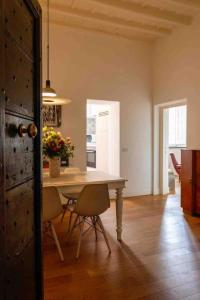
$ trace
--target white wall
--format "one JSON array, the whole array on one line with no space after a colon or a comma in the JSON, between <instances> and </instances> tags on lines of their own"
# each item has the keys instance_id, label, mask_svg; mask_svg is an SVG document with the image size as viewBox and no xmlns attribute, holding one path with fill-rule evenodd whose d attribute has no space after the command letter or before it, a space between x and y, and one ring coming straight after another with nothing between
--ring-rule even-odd
<instances>
[{"instance_id":1,"label":"white wall","mask_svg":"<svg viewBox=\"0 0 200 300\"><path fill-rule=\"evenodd\" d=\"M154 59L154 103L157 104L182 99L188 99L188 121L187 144L189 148L195 148L200 147L200 124L199 120L200 110L200 38L200 17L198 15L191 26L182 27L174 32L169 37L161 39L156 42L153 53Z\"/></svg>"},{"instance_id":2,"label":"white wall","mask_svg":"<svg viewBox=\"0 0 200 300\"><path fill-rule=\"evenodd\" d=\"M89 32L55 25L51 27L51 74L52 84L59 94L68 97L72 99L72 103L63 107L62 124L61 130L64 135L70 135L76 145L74 164L84 170L86 166L86 99L120 100L121 122L120 130L121 138L120 144L121 152L121 163L120 167L121 171L121 176L126 177L129 181L127 185L126 196L148 194L152 192L151 186L152 170L151 166L152 156L151 148L152 146L152 101L151 64L152 46L148 43L137 41L132 42L127 40ZM45 44L45 34L44 32L43 46L44 80L45 78L46 53Z\"/></svg>"}]
</instances>

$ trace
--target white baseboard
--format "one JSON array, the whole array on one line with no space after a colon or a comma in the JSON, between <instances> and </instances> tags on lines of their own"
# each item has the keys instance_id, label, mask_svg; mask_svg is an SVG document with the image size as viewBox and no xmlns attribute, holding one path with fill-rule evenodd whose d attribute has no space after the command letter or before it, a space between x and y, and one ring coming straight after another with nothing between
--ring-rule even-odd
<instances>
[{"instance_id":1,"label":"white baseboard","mask_svg":"<svg viewBox=\"0 0 200 300\"><path fill-rule=\"evenodd\" d=\"M157 186L157 188L154 188L153 193L153 195L159 195L160 194L160 190Z\"/></svg>"}]
</instances>

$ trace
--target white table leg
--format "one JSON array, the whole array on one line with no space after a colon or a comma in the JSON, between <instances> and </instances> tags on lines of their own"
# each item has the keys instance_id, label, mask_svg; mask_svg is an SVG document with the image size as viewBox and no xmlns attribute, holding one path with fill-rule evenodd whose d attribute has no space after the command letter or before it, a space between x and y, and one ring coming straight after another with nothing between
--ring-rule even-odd
<instances>
[{"instance_id":1,"label":"white table leg","mask_svg":"<svg viewBox=\"0 0 200 300\"><path fill-rule=\"evenodd\" d=\"M123 203L122 192L123 188L119 188L117 189L116 190L116 213L117 227L116 232L117 230L117 237L118 241L120 241L123 239L121 238L122 232L122 217L123 207Z\"/></svg>"}]
</instances>

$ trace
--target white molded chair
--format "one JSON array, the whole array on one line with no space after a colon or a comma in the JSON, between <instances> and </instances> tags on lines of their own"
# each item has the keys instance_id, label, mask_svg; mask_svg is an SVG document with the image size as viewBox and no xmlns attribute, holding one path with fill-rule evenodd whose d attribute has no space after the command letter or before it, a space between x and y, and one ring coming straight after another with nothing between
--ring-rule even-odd
<instances>
[{"instance_id":1,"label":"white molded chair","mask_svg":"<svg viewBox=\"0 0 200 300\"><path fill-rule=\"evenodd\" d=\"M77 259L79 256L82 237L84 233L88 232L89 229L94 229L95 231L96 241L97 239L97 231L102 232L110 254L111 250L104 228L101 219L99 215L106 211L110 206L110 202L108 188L107 184L94 184L88 185L84 187L77 200L75 204L68 208L77 215L76 216L74 223L70 232L69 237L71 236L74 230L78 226L80 226L80 234L79 238L77 251L76 255ZM85 223L89 224L89 228L84 231L83 232Z\"/></svg>"},{"instance_id":2,"label":"white molded chair","mask_svg":"<svg viewBox=\"0 0 200 300\"><path fill-rule=\"evenodd\" d=\"M61 261L64 261L64 258L60 245L52 220L59 216L63 211L62 205L60 199L59 194L56 188L54 187L47 187L43 188L43 223L45 224L47 231L51 230L56 246L60 256Z\"/></svg>"}]
</instances>

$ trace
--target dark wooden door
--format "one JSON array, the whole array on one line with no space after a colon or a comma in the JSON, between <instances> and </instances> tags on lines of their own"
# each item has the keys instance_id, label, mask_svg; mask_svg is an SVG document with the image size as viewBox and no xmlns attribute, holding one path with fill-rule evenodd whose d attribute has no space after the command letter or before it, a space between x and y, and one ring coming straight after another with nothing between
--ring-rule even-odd
<instances>
[{"instance_id":1,"label":"dark wooden door","mask_svg":"<svg viewBox=\"0 0 200 300\"><path fill-rule=\"evenodd\" d=\"M41 73L41 10L37 2L32 0L0 0L0 94L0 199L0 299L9 299L29 300L42 298L41 226L41 187L40 168L41 164L40 149L40 107ZM36 126L38 130L35 139Z\"/></svg>"}]
</instances>

